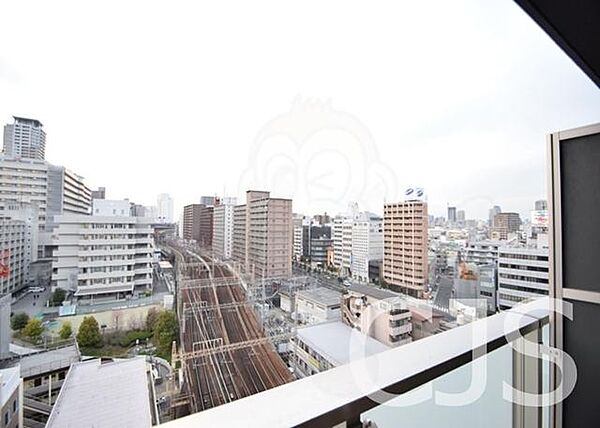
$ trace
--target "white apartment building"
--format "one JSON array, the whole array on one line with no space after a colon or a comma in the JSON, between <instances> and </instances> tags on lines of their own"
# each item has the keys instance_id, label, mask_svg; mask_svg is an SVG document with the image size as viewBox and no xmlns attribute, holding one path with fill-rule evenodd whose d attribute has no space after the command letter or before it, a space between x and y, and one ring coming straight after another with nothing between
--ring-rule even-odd
<instances>
[{"instance_id":1,"label":"white apartment building","mask_svg":"<svg viewBox=\"0 0 600 428\"><path fill-rule=\"evenodd\" d=\"M24 222L18 220L6 219L0 219L0 267L4 273L0 278L0 296L6 293L11 293L18 290L22 287L27 276L27 271L28 266L25 255L25 245L26 227Z\"/></svg>"},{"instance_id":2,"label":"white apartment building","mask_svg":"<svg viewBox=\"0 0 600 428\"><path fill-rule=\"evenodd\" d=\"M507 245L507 241L493 240L483 240L481 241L469 242L465 250L465 261L468 263L474 263L478 265L492 264L496 265L498 260L498 248Z\"/></svg>"},{"instance_id":3,"label":"white apartment building","mask_svg":"<svg viewBox=\"0 0 600 428\"><path fill-rule=\"evenodd\" d=\"M245 267L246 261L246 205L238 205L234 207L233 214L233 237L232 256L233 260Z\"/></svg>"},{"instance_id":4,"label":"white apartment building","mask_svg":"<svg viewBox=\"0 0 600 428\"><path fill-rule=\"evenodd\" d=\"M29 203L36 206L39 210L39 224L40 230L44 230L46 221L47 193L48 181L48 165L44 160L26 159L17 160L0 155L0 216L2 216L2 211L7 203Z\"/></svg>"},{"instance_id":5,"label":"white apartment building","mask_svg":"<svg viewBox=\"0 0 600 428\"><path fill-rule=\"evenodd\" d=\"M65 214L82 214L89 215L91 210L91 191L84 183L83 177L64 167L48 164L47 208L47 215L46 230L52 230L54 226L53 216Z\"/></svg>"},{"instance_id":6,"label":"white apartment building","mask_svg":"<svg viewBox=\"0 0 600 428\"><path fill-rule=\"evenodd\" d=\"M498 252L498 283L497 302L500 309L508 309L525 300L538 298L543 295L548 295L549 289L549 248L499 247Z\"/></svg>"},{"instance_id":7,"label":"white apartment building","mask_svg":"<svg viewBox=\"0 0 600 428\"><path fill-rule=\"evenodd\" d=\"M303 216L299 216L301 217L294 218L293 223L294 223L293 236L293 259L299 261L303 254Z\"/></svg>"},{"instance_id":8,"label":"white apartment building","mask_svg":"<svg viewBox=\"0 0 600 428\"><path fill-rule=\"evenodd\" d=\"M233 238L234 214L235 200L233 204L221 204L214 207L213 216L213 230L212 245L214 256L222 260L228 260L232 258L233 250Z\"/></svg>"},{"instance_id":9,"label":"white apartment building","mask_svg":"<svg viewBox=\"0 0 600 428\"><path fill-rule=\"evenodd\" d=\"M145 218L119 215L105 216L64 215L57 217L56 244L57 248L54 252L53 271L52 278L53 286L73 291L81 303L91 302L102 299L118 299L132 296L151 289L153 272L152 259L154 249L153 232L150 222Z\"/></svg>"},{"instance_id":10,"label":"white apartment building","mask_svg":"<svg viewBox=\"0 0 600 428\"><path fill-rule=\"evenodd\" d=\"M0 218L0 262L2 266L8 268L8 277L0 277L0 294L17 291L24 286L29 278L30 264L37 259L37 253L39 232L38 227L38 210L36 206L25 203L4 204L4 209Z\"/></svg>"},{"instance_id":11,"label":"white apartment building","mask_svg":"<svg viewBox=\"0 0 600 428\"><path fill-rule=\"evenodd\" d=\"M367 335L360 332L339 321L333 321L304 327L297 330L297 334L291 341L292 354L290 361L296 375L304 377L328 370L390 349L389 347Z\"/></svg>"},{"instance_id":12,"label":"white apartment building","mask_svg":"<svg viewBox=\"0 0 600 428\"><path fill-rule=\"evenodd\" d=\"M411 320L412 316L406 301L397 294L390 291L365 285L353 285L344 292L342 304L342 321L346 324L390 347L395 347L411 342L412 325Z\"/></svg>"},{"instance_id":13,"label":"white apartment building","mask_svg":"<svg viewBox=\"0 0 600 428\"><path fill-rule=\"evenodd\" d=\"M333 220L332 234L334 254L334 264L336 268L341 269L342 265L343 241L342 239L343 235L343 225L346 220L344 216L336 216Z\"/></svg>"},{"instance_id":14,"label":"white apartment building","mask_svg":"<svg viewBox=\"0 0 600 428\"><path fill-rule=\"evenodd\" d=\"M13 116L14 120L14 124L6 124L4 128L4 152L6 156L19 159L22 158L44 160L45 156L45 147L46 135L41 122L35 119L30 119L21 117Z\"/></svg>"},{"instance_id":15,"label":"white apartment building","mask_svg":"<svg viewBox=\"0 0 600 428\"><path fill-rule=\"evenodd\" d=\"M157 222L160 223L174 223L174 203L173 199L168 193L162 193L157 196L156 214Z\"/></svg>"},{"instance_id":16,"label":"white apartment building","mask_svg":"<svg viewBox=\"0 0 600 428\"><path fill-rule=\"evenodd\" d=\"M352 277L360 281L368 282L369 278L369 262L373 260L381 260L383 257L383 220L381 217L371 213L365 212L352 222L351 253L350 268Z\"/></svg>"}]
</instances>

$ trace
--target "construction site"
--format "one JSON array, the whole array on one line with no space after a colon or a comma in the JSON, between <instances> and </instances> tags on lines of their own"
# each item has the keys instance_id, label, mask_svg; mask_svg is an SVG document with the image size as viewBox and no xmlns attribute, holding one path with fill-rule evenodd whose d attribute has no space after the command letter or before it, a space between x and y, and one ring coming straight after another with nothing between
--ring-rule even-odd
<instances>
[{"instance_id":1,"label":"construction site","mask_svg":"<svg viewBox=\"0 0 600 428\"><path fill-rule=\"evenodd\" d=\"M176 272L176 304L179 323L179 345L173 344L172 364L181 368L180 392L171 402L174 417L206 410L289 382L295 379L277 349L286 346L293 333L291 326L275 322L261 315L265 302L277 292L277 283L263 280L255 281L252 276L242 275L229 265L215 262L211 255L203 252L198 248L186 247L175 241L168 244L164 249L172 256Z\"/></svg>"}]
</instances>

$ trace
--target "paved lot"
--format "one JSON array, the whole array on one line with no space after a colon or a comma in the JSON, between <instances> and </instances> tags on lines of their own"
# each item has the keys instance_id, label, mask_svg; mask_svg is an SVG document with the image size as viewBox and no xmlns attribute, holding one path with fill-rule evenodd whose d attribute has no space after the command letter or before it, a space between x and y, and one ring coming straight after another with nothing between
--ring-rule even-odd
<instances>
[{"instance_id":1,"label":"paved lot","mask_svg":"<svg viewBox=\"0 0 600 428\"><path fill-rule=\"evenodd\" d=\"M27 313L30 317L41 316L45 308L47 302L50 297L51 292L50 287L46 287L45 291L41 293L28 293L22 298L16 302L12 306L12 312L15 313L23 312Z\"/></svg>"}]
</instances>

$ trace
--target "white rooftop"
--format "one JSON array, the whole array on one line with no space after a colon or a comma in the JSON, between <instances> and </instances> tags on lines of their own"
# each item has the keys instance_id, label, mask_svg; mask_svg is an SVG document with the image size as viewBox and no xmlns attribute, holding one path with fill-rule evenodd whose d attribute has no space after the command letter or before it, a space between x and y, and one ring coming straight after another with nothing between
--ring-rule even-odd
<instances>
[{"instance_id":1,"label":"white rooftop","mask_svg":"<svg viewBox=\"0 0 600 428\"><path fill-rule=\"evenodd\" d=\"M305 290L301 290L297 292L297 298L302 298L310 301L316 303L326 306L341 305L341 292L322 287L320 288L311 289Z\"/></svg>"},{"instance_id":2,"label":"white rooftop","mask_svg":"<svg viewBox=\"0 0 600 428\"><path fill-rule=\"evenodd\" d=\"M150 394L145 357L103 362L99 359L76 363L71 366L47 423L46 428L64 428L87 427L101 428L116 427L150 427L152 423L150 400Z\"/></svg>"},{"instance_id":3,"label":"white rooftop","mask_svg":"<svg viewBox=\"0 0 600 428\"><path fill-rule=\"evenodd\" d=\"M18 366L4 369L0 369L0 408L3 408L8 400L14 392L16 388L18 388L20 384L20 370Z\"/></svg>"},{"instance_id":4,"label":"white rooftop","mask_svg":"<svg viewBox=\"0 0 600 428\"><path fill-rule=\"evenodd\" d=\"M382 343L339 321L324 323L298 329L297 337L333 364L333 365L338 366L391 349Z\"/></svg>"}]
</instances>

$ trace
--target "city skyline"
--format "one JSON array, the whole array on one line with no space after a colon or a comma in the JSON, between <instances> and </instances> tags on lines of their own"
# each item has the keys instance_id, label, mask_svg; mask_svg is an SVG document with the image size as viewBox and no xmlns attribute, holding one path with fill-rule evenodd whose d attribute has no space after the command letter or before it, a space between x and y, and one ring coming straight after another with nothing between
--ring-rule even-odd
<instances>
[{"instance_id":1,"label":"city skyline","mask_svg":"<svg viewBox=\"0 0 600 428\"><path fill-rule=\"evenodd\" d=\"M369 152L369 166L376 164L374 189L385 192L388 203L398 201L404 187L415 185L427 188L431 213L441 215L449 203L467 211L467 216L484 219L492 204L526 215L531 201L545 197L545 134L597 120L600 96L577 66L512 2L463 2L450 5L439 3L433 15L426 5L365 6L345 4L345 21L336 19L340 10L332 4L321 5L317 16L310 8L288 11L277 5L237 5L241 13L231 18L228 4L197 6L182 13L177 4L168 10L147 5L135 36L129 30L130 20L140 12L134 5L119 5L118 15L111 4L85 12L71 21L68 6L42 4L29 8L21 2L0 7L6 16L19 15L27 8L28 21L40 31L33 33L10 19L0 28L0 40L19 40L18 44L5 45L0 60L1 121L8 122L13 114L40 119L47 131L47 159L79 171L92 188L105 185L112 199L129 198L152 205L158 192L168 191L174 197L176 214L186 204L196 202L200 195L223 191L240 199L247 188L267 189L294 200L294 212L336 212L365 192L371 170L363 171L361 148ZM300 147L271 137L261 140L270 124L293 110L297 100L312 106L314 97L357 121L361 131L358 150L347 150L349 135L335 131L317 134ZM158 34L156 24L172 20L178 24ZM252 172L253 162L266 166L263 177ZM385 174L390 190L379 184L377 173ZM384 195L372 195L380 212ZM109 36L99 29L109 22L112 30ZM330 22L336 21L337 35L330 34ZM217 26L226 15L231 21L226 27ZM220 39L218 49L207 41ZM226 162L205 162L206 156ZM363 208L375 211L366 201Z\"/></svg>"}]
</instances>

